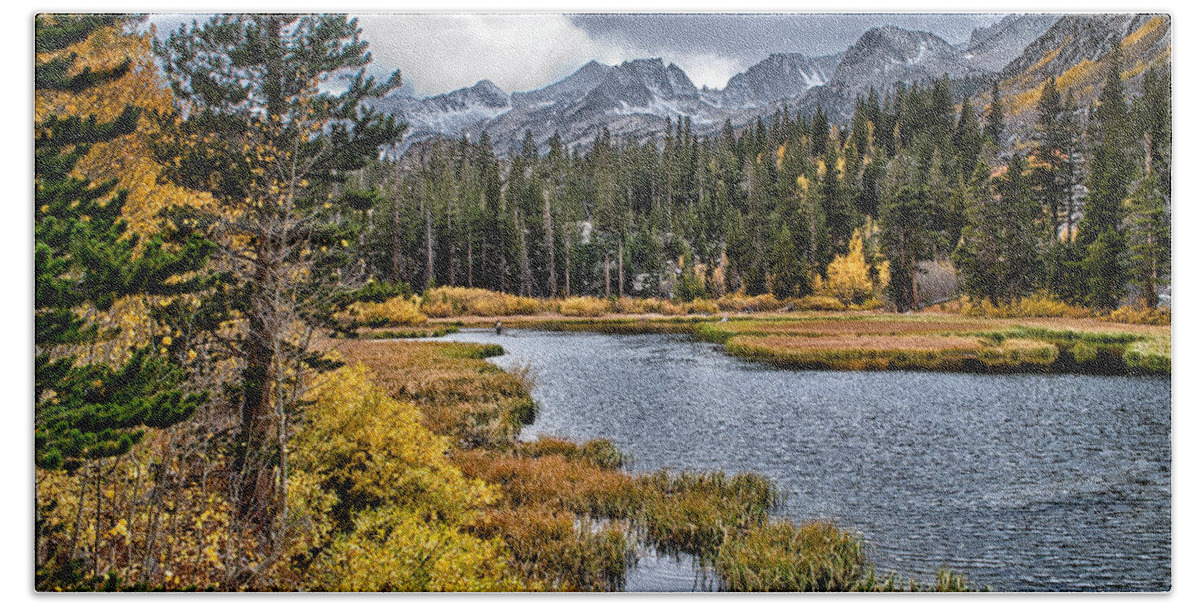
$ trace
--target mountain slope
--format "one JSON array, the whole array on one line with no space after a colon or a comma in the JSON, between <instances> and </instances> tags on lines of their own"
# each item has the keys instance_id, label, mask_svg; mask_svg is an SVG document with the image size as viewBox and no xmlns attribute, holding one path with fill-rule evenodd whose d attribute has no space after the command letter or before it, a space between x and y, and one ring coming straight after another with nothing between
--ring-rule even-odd
<instances>
[{"instance_id":1,"label":"mountain slope","mask_svg":"<svg viewBox=\"0 0 1200 608\"><path fill-rule=\"evenodd\" d=\"M841 54L811 58L798 53L775 54L731 78L720 95L721 105L725 107L750 107L801 94L814 87L826 84L841 58Z\"/></svg>"},{"instance_id":2,"label":"mountain slope","mask_svg":"<svg viewBox=\"0 0 1200 608\"><path fill-rule=\"evenodd\" d=\"M1141 76L1148 67L1170 65L1172 29L1169 15L1138 14L1102 15L1066 15L1032 43L1000 72L1002 100L1015 132L1026 135L1035 116L1036 103L1047 80L1053 76L1059 89L1073 91L1079 103L1085 105L1098 98L1104 75L1104 59L1115 45L1120 44L1123 58L1122 66L1128 94L1140 90Z\"/></svg>"},{"instance_id":3,"label":"mountain slope","mask_svg":"<svg viewBox=\"0 0 1200 608\"><path fill-rule=\"evenodd\" d=\"M1040 37L1060 19L1061 15L1051 14L1021 14L1006 16L999 22L991 26L974 30L964 49L965 58L969 61L974 70L982 72L998 72L1021 54L1028 45Z\"/></svg>"}]
</instances>

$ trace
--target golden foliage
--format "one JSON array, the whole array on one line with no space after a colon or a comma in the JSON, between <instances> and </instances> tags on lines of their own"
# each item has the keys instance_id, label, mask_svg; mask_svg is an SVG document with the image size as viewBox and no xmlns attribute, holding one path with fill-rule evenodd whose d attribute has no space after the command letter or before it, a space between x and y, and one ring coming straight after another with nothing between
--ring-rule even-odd
<instances>
[{"instance_id":1,"label":"golden foliage","mask_svg":"<svg viewBox=\"0 0 1200 608\"><path fill-rule=\"evenodd\" d=\"M602 299L590 296L578 296L576 297L566 298L559 303L559 311L562 315L580 317L602 316L608 312L609 308L608 302Z\"/></svg>"},{"instance_id":2,"label":"golden foliage","mask_svg":"<svg viewBox=\"0 0 1200 608\"><path fill-rule=\"evenodd\" d=\"M1142 306L1123 306L1109 313L1107 319L1114 322L1122 323L1152 325L1171 325L1171 309L1157 308L1149 308Z\"/></svg>"},{"instance_id":3,"label":"golden foliage","mask_svg":"<svg viewBox=\"0 0 1200 608\"><path fill-rule=\"evenodd\" d=\"M845 255L836 255L826 270L826 278L822 281L819 276L815 282L815 290L818 295L835 298L845 305L862 304L874 295L880 294L890 280L889 262L881 258L875 261L874 266L869 262L864 251L864 238L862 229L855 229Z\"/></svg>"},{"instance_id":4,"label":"golden foliage","mask_svg":"<svg viewBox=\"0 0 1200 608\"><path fill-rule=\"evenodd\" d=\"M358 302L353 304L348 308L347 312L350 317L362 323L372 327L393 326L409 326L425 324L428 320L427 316L420 311L421 299L414 297L397 296L384 302L379 303L367 302Z\"/></svg>"},{"instance_id":5,"label":"golden foliage","mask_svg":"<svg viewBox=\"0 0 1200 608\"><path fill-rule=\"evenodd\" d=\"M1017 318L1040 317L1073 318L1085 318L1093 315L1091 310L1066 303L1047 293L1039 292L1016 301L996 305L985 299L976 301L964 297L959 311L965 316L992 318Z\"/></svg>"},{"instance_id":6,"label":"golden foliage","mask_svg":"<svg viewBox=\"0 0 1200 608\"><path fill-rule=\"evenodd\" d=\"M202 206L208 204L208 196L183 189L161 180L161 168L152 157L150 145L158 130L149 114L153 112L168 112L172 109L173 98L169 88L159 75L152 49L153 39L149 33L136 34L123 31L120 26L101 28L85 40L55 53L40 53L36 59L40 62L60 56L78 55L75 71L87 68L97 71L116 68L129 58L131 65L124 77L80 92L40 90L35 92L35 122L54 114L61 115L94 116L101 121L115 120L129 104L143 110L134 133L94 145L76 167L76 176L96 183L115 178L118 188L128 192L123 214L132 232L147 234L156 231L159 212L172 206Z\"/></svg>"},{"instance_id":7,"label":"golden foliage","mask_svg":"<svg viewBox=\"0 0 1200 608\"><path fill-rule=\"evenodd\" d=\"M433 591L451 592L514 591L527 589L507 566L508 550L500 539L482 540L443 522L427 520L410 510L396 507L364 511L354 519L354 532L339 538L316 559L312 568L316 590L394 592Z\"/></svg>"},{"instance_id":8,"label":"golden foliage","mask_svg":"<svg viewBox=\"0 0 1200 608\"><path fill-rule=\"evenodd\" d=\"M535 314L546 310L544 304L536 299L482 289L444 286L428 290L424 295L421 305L421 311L430 317L469 316L502 316Z\"/></svg>"},{"instance_id":9,"label":"golden foliage","mask_svg":"<svg viewBox=\"0 0 1200 608\"><path fill-rule=\"evenodd\" d=\"M370 381L365 367L359 363L322 376L320 385L312 389L304 423L290 444L294 475L290 482L294 529L305 532L292 547L297 555L317 550L317 558L296 580L315 589L349 591L497 591L519 589L520 583L508 570L504 543L478 539L461 530L495 497L493 489L477 479L469 479L445 457L450 443L424 427L415 405L393 399ZM348 519L350 529L327 537Z\"/></svg>"}]
</instances>

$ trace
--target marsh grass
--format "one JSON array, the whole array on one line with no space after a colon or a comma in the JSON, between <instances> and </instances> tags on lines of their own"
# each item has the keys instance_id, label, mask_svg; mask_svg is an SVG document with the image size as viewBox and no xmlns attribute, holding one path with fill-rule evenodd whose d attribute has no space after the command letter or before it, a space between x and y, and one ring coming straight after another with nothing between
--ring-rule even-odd
<instances>
[{"instance_id":1,"label":"marsh grass","mask_svg":"<svg viewBox=\"0 0 1200 608\"><path fill-rule=\"evenodd\" d=\"M373 370L372 379L392 396L414 402L423 416L426 426L449 439L449 461L468 479L480 481L495 491L491 502L462 526L464 531L497 546L497 555L508 555L507 569L519 573L523 588L592 591L621 589L639 543L650 543L665 554L689 553L716 567L724 587L733 590L905 590L893 578L877 581L858 536L825 522L800 525L769 521L783 499L770 481L760 475L661 471L636 476L623 470L627 460L611 442L602 439L578 443L555 437L521 443L515 437L526 418L521 408L537 408L529 395L531 375L506 373L483 359L504 351L494 345L430 342L343 340L332 343L347 363L362 363Z\"/></svg>"},{"instance_id":2,"label":"marsh grass","mask_svg":"<svg viewBox=\"0 0 1200 608\"><path fill-rule=\"evenodd\" d=\"M460 329L456 326L446 325L435 327L416 327L409 329L389 329L367 332L360 332L356 337L360 339L380 340L387 339L404 339L425 338L442 337L455 333Z\"/></svg>"},{"instance_id":3,"label":"marsh grass","mask_svg":"<svg viewBox=\"0 0 1200 608\"><path fill-rule=\"evenodd\" d=\"M715 560L715 567L728 590L742 592L787 591L866 591L875 586L868 575L872 571L865 544L857 534L840 529L831 522L818 521L799 524L783 521L756 527L744 534L728 538L720 547Z\"/></svg>"}]
</instances>

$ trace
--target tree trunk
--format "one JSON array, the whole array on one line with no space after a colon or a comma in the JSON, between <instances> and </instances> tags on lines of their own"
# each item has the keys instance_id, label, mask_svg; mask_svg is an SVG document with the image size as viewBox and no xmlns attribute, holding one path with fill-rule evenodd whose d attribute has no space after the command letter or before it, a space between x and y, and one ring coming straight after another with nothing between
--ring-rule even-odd
<instances>
[{"instance_id":1,"label":"tree trunk","mask_svg":"<svg viewBox=\"0 0 1200 608\"><path fill-rule=\"evenodd\" d=\"M518 259L520 271L519 293L527 297L532 297L533 281L532 270L529 255L528 244L523 224L521 221L520 215L516 207L513 208L513 221L516 228L518 239Z\"/></svg>"},{"instance_id":2,"label":"tree trunk","mask_svg":"<svg viewBox=\"0 0 1200 608\"><path fill-rule=\"evenodd\" d=\"M448 284L454 287L457 283L457 263L458 265L453 219L453 206L454 196L452 195L447 199L446 210L446 230L449 261L448 268Z\"/></svg>"},{"instance_id":3,"label":"tree trunk","mask_svg":"<svg viewBox=\"0 0 1200 608\"><path fill-rule=\"evenodd\" d=\"M571 249L570 236L570 232L564 233L564 250L565 254L564 267L564 276L565 284L564 297L570 297L571 293L571 289L570 285L571 281L570 272L571 266L570 253Z\"/></svg>"},{"instance_id":4,"label":"tree trunk","mask_svg":"<svg viewBox=\"0 0 1200 608\"><path fill-rule=\"evenodd\" d=\"M611 287L610 270L611 266L610 255L606 250L604 261L605 296L606 300L611 298Z\"/></svg>"},{"instance_id":5,"label":"tree trunk","mask_svg":"<svg viewBox=\"0 0 1200 608\"><path fill-rule=\"evenodd\" d=\"M548 282L548 296L554 298L557 294L557 280L555 264L555 251L554 244L553 223L550 208L549 194L548 190L543 190L543 219L545 239L545 246L547 254Z\"/></svg>"},{"instance_id":6,"label":"tree trunk","mask_svg":"<svg viewBox=\"0 0 1200 608\"><path fill-rule=\"evenodd\" d=\"M623 249L623 239L618 239L618 294L620 298L624 296L623 288L624 284Z\"/></svg>"},{"instance_id":7,"label":"tree trunk","mask_svg":"<svg viewBox=\"0 0 1200 608\"><path fill-rule=\"evenodd\" d=\"M432 217L432 206L429 201L423 199L422 204L425 211L425 231L426 259L425 286L433 286L435 282L434 271L434 255L433 240Z\"/></svg>"},{"instance_id":8,"label":"tree trunk","mask_svg":"<svg viewBox=\"0 0 1200 608\"><path fill-rule=\"evenodd\" d=\"M468 263L467 269L468 277L468 287L473 288L473 251L472 242L468 237L468 247L467 251Z\"/></svg>"}]
</instances>

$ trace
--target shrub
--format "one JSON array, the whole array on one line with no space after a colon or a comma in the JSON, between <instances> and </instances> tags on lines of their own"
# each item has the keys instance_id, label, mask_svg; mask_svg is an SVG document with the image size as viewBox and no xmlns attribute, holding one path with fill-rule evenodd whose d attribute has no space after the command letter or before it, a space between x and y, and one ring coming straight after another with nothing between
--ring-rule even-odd
<instances>
[{"instance_id":1,"label":"shrub","mask_svg":"<svg viewBox=\"0 0 1200 608\"><path fill-rule=\"evenodd\" d=\"M519 579L508 568L508 551L501 539L481 540L444 522L430 521L412 511L394 507L366 511L355 517L353 531L340 537L314 561L314 582L318 590L388 592L434 591L516 591L524 588Z\"/></svg>"},{"instance_id":2,"label":"shrub","mask_svg":"<svg viewBox=\"0 0 1200 608\"><path fill-rule=\"evenodd\" d=\"M391 398L371 382L362 363L325 374L311 392L305 418L291 442L292 467L289 479L289 518L302 535L292 550L296 564L312 563L295 577L307 588L319 590L366 591L500 591L521 589L521 582L508 569L508 553L501 540L482 540L465 533L461 527L478 517L484 507L495 500L495 490L479 480L469 479L445 457L449 442L425 429L415 405Z\"/></svg>"},{"instance_id":3,"label":"shrub","mask_svg":"<svg viewBox=\"0 0 1200 608\"><path fill-rule=\"evenodd\" d=\"M748 311L752 312L780 310L784 305L773 294L764 294L757 296L748 296L737 293L724 295L716 301L720 311Z\"/></svg>"},{"instance_id":4,"label":"shrub","mask_svg":"<svg viewBox=\"0 0 1200 608\"><path fill-rule=\"evenodd\" d=\"M1040 317L1067 318L1084 318L1093 316L1092 310L1066 303L1046 293L1038 293L1016 301L995 305L985 299L976 301L964 298L960 310L962 315L990 318L1017 318Z\"/></svg>"},{"instance_id":5,"label":"shrub","mask_svg":"<svg viewBox=\"0 0 1200 608\"><path fill-rule=\"evenodd\" d=\"M847 309L842 301L837 298L829 296L813 295L803 297L792 300L793 307L799 310L841 311Z\"/></svg>"},{"instance_id":6,"label":"shrub","mask_svg":"<svg viewBox=\"0 0 1200 608\"><path fill-rule=\"evenodd\" d=\"M538 314L546 309L546 304L536 299L482 289L444 286L426 290L420 309L430 317L445 317L457 315L490 317L495 316L506 316Z\"/></svg>"},{"instance_id":7,"label":"shrub","mask_svg":"<svg viewBox=\"0 0 1200 608\"><path fill-rule=\"evenodd\" d=\"M348 310L358 322L370 327L422 325L428 321L428 317L420 312L420 301L414 297L402 296L397 296L379 303L359 302L351 305Z\"/></svg>"},{"instance_id":8,"label":"shrub","mask_svg":"<svg viewBox=\"0 0 1200 608\"><path fill-rule=\"evenodd\" d=\"M1171 313L1170 309L1123 306L1111 312L1107 318L1111 321L1121 323L1155 325L1171 325Z\"/></svg>"},{"instance_id":9,"label":"shrub","mask_svg":"<svg viewBox=\"0 0 1200 608\"><path fill-rule=\"evenodd\" d=\"M559 304L559 312L565 316L589 317L596 316L601 316L607 313L609 308L607 301L591 296L577 296L562 300Z\"/></svg>"},{"instance_id":10,"label":"shrub","mask_svg":"<svg viewBox=\"0 0 1200 608\"><path fill-rule=\"evenodd\" d=\"M715 301L710 299L695 299L685 305L686 311L690 314L716 314L721 311L718 305Z\"/></svg>"}]
</instances>

